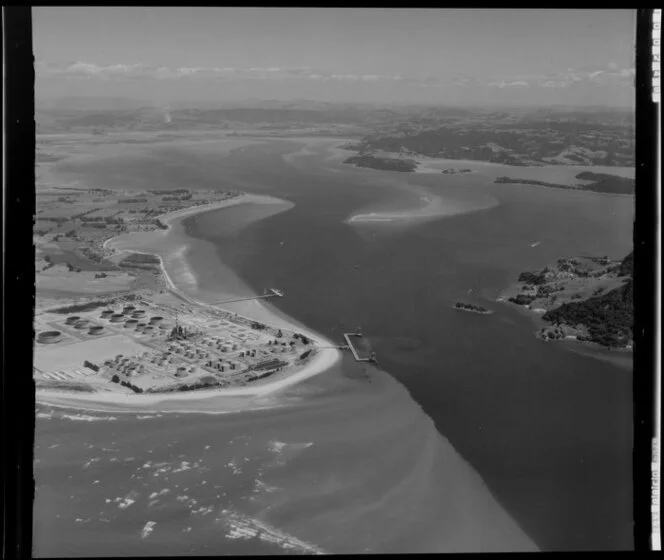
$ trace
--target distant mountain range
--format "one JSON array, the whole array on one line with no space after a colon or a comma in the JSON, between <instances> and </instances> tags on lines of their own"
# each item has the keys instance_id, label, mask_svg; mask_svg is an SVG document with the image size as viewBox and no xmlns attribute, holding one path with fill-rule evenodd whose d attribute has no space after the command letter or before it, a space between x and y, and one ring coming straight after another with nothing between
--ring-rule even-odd
<instances>
[{"instance_id":1,"label":"distant mountain range","mask_svg":"<svg viewBox=\"0 0 664 560\"><path fill-rule=\"evenodd\" d=\"M149 101L122 97L60 97L62 98L46 99L42 100L36 99L35 104L36 111L44 110L81 111L115 111L132 110L151 105Z\"/></svg>"},{"instance_id":2,"label":"distant mountain range","mask_svg":"<svg viewBox=\"0 0 664 560\"><path fill-rule=\"evenodd\" d=\"M37 133L132 131L240 130L255 129L279 134L306 128L309 133L341 135L362 139L353 147L362 156L370 156L377 152L407 155L490 161L515 165L573 164L586 165L634 165L634 112L630 109L554 107L509 109L411 105L403 106L360 103L336 103L298 99L289 101L252 99L239 101L158 103L121 97L67 97L36 102Z\"/></svg>"}]
</instances>

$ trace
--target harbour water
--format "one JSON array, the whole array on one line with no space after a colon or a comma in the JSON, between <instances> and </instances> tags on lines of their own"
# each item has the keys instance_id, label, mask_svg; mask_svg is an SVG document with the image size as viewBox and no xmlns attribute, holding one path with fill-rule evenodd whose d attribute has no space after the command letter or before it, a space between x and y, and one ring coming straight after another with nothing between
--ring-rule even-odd
<instances>
[{"instance_id":1,"label":"harbour water","mask_svg":"<svg viewBox=\"0 0 664 560\"><path fill-rule=\"evenodd\" d=\"M219 277L217 256L241 278L236 291L279 287L287 296L271 300L278 310L338 342L359 324L378 355L380 370L345 358L341 366L288 390L275 404L281 408L233 415L104 415L41 408L37 429L36 552L45 555L94 555L102 545L104 554L224 554L286 552L380 552L532 549L559 550L607 550L632 548L631 441L632 428L631 369L534 338L531 319L494 299L522 270L537 269L562 257L585 253L623 257L631 246L633 199L517 185L493 185L491 173L462 176L407 175L357 170L327 160L323 147L285 163L281 156L298 148L285 141L244 148L223 159L189 150L166 154L173 169L173 187L210 188L237 188L277 196L296 203L291 209L254 221L257 209L251 205L193 216L182 224L191 238L186 258L201 293L214 293ZM353 213L391 211L418 206L422 188L472 212L423 221L375 225L346 223ZM126 187L144 188L149 181L137 160L112 162ZM99 186L109 186L100 171L110 163L61 170ZM450 307L464 298L496 311L490 316L456 312ZM169 177L160 177L160 189L168 185Z\"/></svg>"}]
</instances>

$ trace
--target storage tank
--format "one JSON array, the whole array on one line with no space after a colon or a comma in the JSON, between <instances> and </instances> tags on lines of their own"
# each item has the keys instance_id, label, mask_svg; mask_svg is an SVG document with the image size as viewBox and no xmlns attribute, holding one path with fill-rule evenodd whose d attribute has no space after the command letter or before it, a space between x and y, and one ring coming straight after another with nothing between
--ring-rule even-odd
<instances>
[{"instance_id":1,"label":"storage tank","mask_svg":"<svg viewBox=\"0 0 664 560\"><path fill-rule=\"evenodd\" d=\"M113 314L112 316L111 314L110 321L112 323L119 323L123 321L124 319L123 315L121 314Z\"/></svg>"},{"instance_id":2,"label":"storage tank","mask_svg":"<svg viewBox=\"0 0 664 560\"><path fill-rule=\"evenodd\" d=\"M61 339L62 333L59 331L45 331L40 333L37 337L37 341L43 344L57 343Z\"/></svg>"},{"instance_id":3,"label":"storage tank","mask_svg":"<svg viewBox=\"0 0 664 560\"><path fill-rule=\"evenodd\" d=\"M162 320L163 322L163 317L159 316L152 316L149 321L152 324L156 324L161 322Z\"/></svg>"},{"instance_id":4,"label":"storage tank","mask_svg":"<svg viewBox=\"0 0 664 560\"><path fill-rule=\"evenodd\" d=\"M101 312L101 318L109 318L115 312L111 309L106 309Z\"/></svg>"},{"instance_id":5,"label":"storage tank","mask_svg":"<svg viewBox=\"0 0 664 560\"><path fill-rule=\"evenodd\" d=\"M79 316L70 316L65 320L65 324L70 325L72 325L78 322L82 318Z\"/></svg>"},{"instance_id":6,"label":"storage tank","mask_svg":"<svg viewBox=\"0 0 664 560\"><path fill-rule=\"evenodd\" d=\"M99 325L94 325L89 328L88 334L93 335L100 335L103 333L104 327Z\"/></svg>"},{"instance_id":7,"label":"storage tank","mask_svg":"<svg viewBox=\"0 0 664 560\"><path fill-rule=\"evenodd\" d=\"M135 306L131 305L127 305L129 306L125 306L123 310L123 314L129 314L133 313L136 309Z\"/></svg>"},{"instance_id":8,"label":"storage tank","mask_svg":"<svg viewBox=\"0 0 664 560\"><path fill-rule=\"evenodd\" d=\"M146 312L143 310L136 310L130 315L134 318L142 318L146 316Z\"/></svg>"},{"instance_id":9,"label":"storage tank","mask_svg":"<svg viewBox=\"0 0 664 560\"><path fill-rule=\"evenodd\" d=\"M74 326L75 329L84 329L89 327L90 321L85 319L81 319L81 320L75 323Z\"/></svg>"},{"instance_id":10,"label":"storage tank","mask_svg":"<svg viewBox=\"0 0 664 560\"><path fill-rule=\"evenodd\" d=\"M124 327L127 328L131 328L135 327L138 323L138 320L134 319L127 319L129 320L125 321Z\"/></svg>"}]
</instances>

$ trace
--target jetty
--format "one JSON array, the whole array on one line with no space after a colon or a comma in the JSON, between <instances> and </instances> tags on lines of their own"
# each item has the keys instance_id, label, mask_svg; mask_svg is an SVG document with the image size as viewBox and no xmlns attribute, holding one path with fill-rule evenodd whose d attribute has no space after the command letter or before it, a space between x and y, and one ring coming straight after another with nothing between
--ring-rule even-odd
<instances>
[{"instance_id":1,"label":"jetty","mask_svg":"<svg viewBox=\"0 0 664 560\"><path fill-rule=\"evenodd\" d=\"M283 290L273 289L275 288L266 289L262 295L258 295L232 299L215 302L210 305L219 305L233 303L243 301L259 299L264 299L272 297L283 297L284 295Z\"/></svg>"},{"instance_id":2,"label":"jetty","mask_svg":"<svg viewBox=\"0 0 664 560\"><path fill-rule=\"evenodd\" d=\"M361 362L376 362L375 352L370 352L367 350L362 348L358 343L358 339L363 339L363 336L359 327L356 333L344 333L343 336L346 341L348 350L350 349L356 361Z\"/></svg>"}]
</instances>

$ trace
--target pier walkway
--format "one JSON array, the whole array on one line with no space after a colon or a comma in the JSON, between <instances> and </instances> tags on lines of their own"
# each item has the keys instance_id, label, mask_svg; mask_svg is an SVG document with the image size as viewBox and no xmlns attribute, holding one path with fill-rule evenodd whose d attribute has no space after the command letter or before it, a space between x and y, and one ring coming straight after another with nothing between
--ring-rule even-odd
<instances>
[{"instance_id":1,"label":"pier walkway","mask_svg":"<svg viewBox=\"0 0 664 560\"><path fill-rule=\"evenodd\" d=\"M284 292L276 289L270 289L268 293L268 290L262 295L251 296L220 301L212 303L211 305L219 305L233 303L243 301L259 299L263 299L273 297L284 297Z\"/></svg>"}]
</instances>

